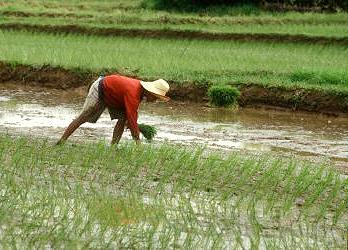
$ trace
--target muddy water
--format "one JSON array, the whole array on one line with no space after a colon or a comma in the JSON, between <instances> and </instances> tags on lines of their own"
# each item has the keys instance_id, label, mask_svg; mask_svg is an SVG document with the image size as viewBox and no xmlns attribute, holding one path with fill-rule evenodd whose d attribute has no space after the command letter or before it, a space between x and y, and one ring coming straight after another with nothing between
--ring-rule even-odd
<instances>
[{"instance_id":1,"label":"muddy water","mask_svg":"<svg viewBox=\"0 0 348 250\"><path fill-rule=\"evenodd\" d=\"M319 115L278 111L247 109L233 110L213 108L196 104L171 102L163 103L142 104L138 122L156 126L158 133L155 142L166 141L190 145L197 144L220 150L237 150L258 153L263 152L284 156L298 156L308 158L318 163L324 161L339 167L344 173L348 173L348 118L338 118ZM8 85L0 86L0 132L12 134L23 134L58 139L66 127L79 113L84 100L85 89L67 91L49 90L30 88L18 88ZM75 141L90 139L104 139L110 141L115 120L111 122L106 111L96 124L85 124L73 134L70 140ZM130 131L125 131L124 138L130 139Z\"/></svg>"}]
</instances>

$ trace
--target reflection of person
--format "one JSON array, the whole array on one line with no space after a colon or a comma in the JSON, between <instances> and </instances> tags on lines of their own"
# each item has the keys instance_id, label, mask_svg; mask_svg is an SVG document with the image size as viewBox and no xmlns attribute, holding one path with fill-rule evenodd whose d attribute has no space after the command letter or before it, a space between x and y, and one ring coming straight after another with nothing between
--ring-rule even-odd
<instances>
[{"instance_id":1,"label":"reflection of person","mask_svg":"<svg viewBox=\"0 0 348 250\"><path fill-rule=\"evenodd\" d=\"M167 101L170 99L166 96L169 86L165 80L161 79L151 82L146 82L131 78L119 75L109 75L104 77L100 77L90 86L81 114L71 122L60 139L57 144L64 142L79 126L86 122L95 123L106 108L108 109L111 119L118 119L113 132L112 144L118 143L122 135L126 125L130 130L133 138L138 145L140 143L139 134L139 128L137 123L139 103L144 99L150 102L160 99Z\"/></svg>"}]
</instances>

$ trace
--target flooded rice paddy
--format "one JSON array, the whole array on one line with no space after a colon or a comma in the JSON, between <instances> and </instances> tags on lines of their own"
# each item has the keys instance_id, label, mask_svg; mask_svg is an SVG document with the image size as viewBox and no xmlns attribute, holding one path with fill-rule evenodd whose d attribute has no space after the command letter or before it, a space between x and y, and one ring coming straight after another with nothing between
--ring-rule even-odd
<instances>
[{"instance_id":1,"label":"flooded rice paddy","mask_svg":"<svg viewBox=\"0 0 348 250\"><path fill-rule=\"evenodd\" d=\"M257 153L267 153L289 157L294 156L309 159L318 163L325 162L336 166L347 175L348 169L348 118L338 117L330 117L322 115L293 112L276 111L257 109L241 109L237 110L214 108L194 103L182 103L171 101L167 103L142 103L139 115L139 123L144 123L155 126L159 132L155 138L155 143L164 141L189 145L201 145L212 149L229 150ZM64 91L60 90L7 86L0 86L0 132L14 135L21 134L42 137L48 137L54 140L59 138L68 124L78 115L83 104L85 93L84 89ZM111 121L106 111L96 124L85 124L68 139L72 141L105 139L110 142L115 121ZM129 130L126 130L123 139L131 139Z\"/></svg>"}]
</instances>

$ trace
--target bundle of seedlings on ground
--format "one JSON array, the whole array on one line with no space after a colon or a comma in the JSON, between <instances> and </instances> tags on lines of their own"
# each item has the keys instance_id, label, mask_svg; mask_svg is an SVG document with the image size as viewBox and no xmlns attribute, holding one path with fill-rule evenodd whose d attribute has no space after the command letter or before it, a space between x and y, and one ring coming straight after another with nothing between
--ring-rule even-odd
<instances>
[{"instance_id":1,"label":"bundle of seedlings on ground","mask_svg":"<svg viewBox=\"0 0 348 250\"><path fill-rule=\"evenodd\" d=\"M157 132L156 128L150 125L143 124L139 124L138 126L141 133L148 141L152 141L152 140L157 133Z\"/></svg>"},{"instance_id":2,"label":"bundle of seedlings on ground","mask_svg":"<svg viewBox=\"0 0 348 250\"><path fill-rule=\"evenodd\" d=\"M240 95L240 92L235 88L228 85L217 85L210 87L208 90L208 94L210 101L210 103L216 106L223 107L235 106L237 104L237 100Z\"/></svg>"}]
</instances>

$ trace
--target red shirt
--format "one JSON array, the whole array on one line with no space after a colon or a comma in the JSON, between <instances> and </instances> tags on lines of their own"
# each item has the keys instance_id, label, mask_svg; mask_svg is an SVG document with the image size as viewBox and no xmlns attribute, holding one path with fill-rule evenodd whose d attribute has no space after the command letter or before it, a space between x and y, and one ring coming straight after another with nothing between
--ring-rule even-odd
<instances>
[{"instance_id":1,"label":"red shirt","mask_svg":"<svg viewBox=\"0 0 348 250\"><path fill-rule=\"evenodd\" d=\"M139 80L119 75L110 75L104 77L103 84L103 88L104 100L107 106L113 108L124 110L126 114L127 121L133 137L139 138L139 130L137 122L139 105L141 101L141 97L143 90Z\"/></svg>"}]
</instances>

